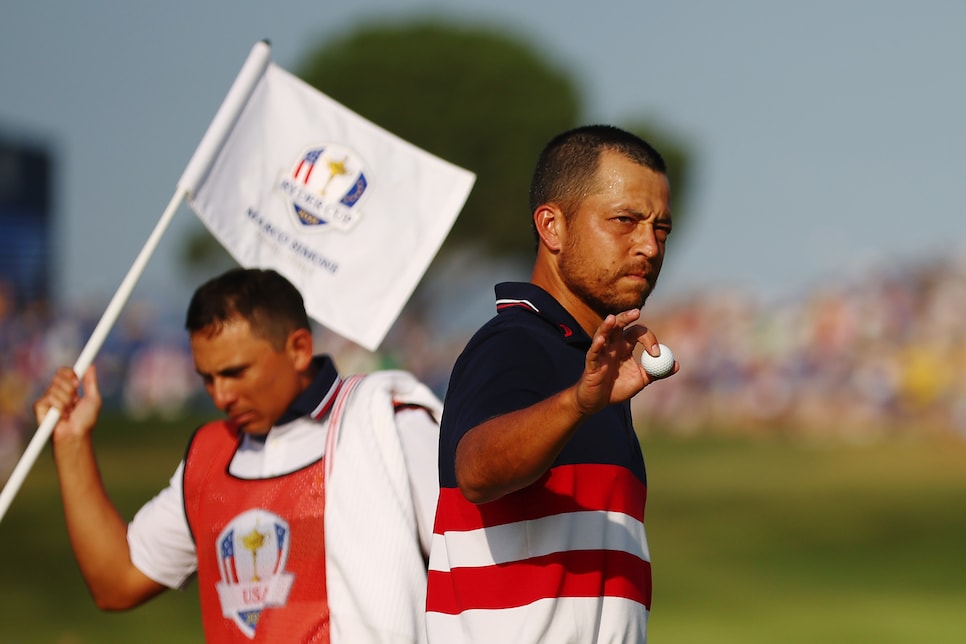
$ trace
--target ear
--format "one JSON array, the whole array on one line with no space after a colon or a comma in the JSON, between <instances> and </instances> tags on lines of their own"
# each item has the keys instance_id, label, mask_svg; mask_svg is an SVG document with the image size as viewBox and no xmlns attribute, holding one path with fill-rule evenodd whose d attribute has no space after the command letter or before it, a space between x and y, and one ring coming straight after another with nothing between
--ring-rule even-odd
<instances>
[{"instance_id":1,"label":"ear","mask_svg":"<svg viewBox=\"0 0 966 644\"><path fill-rule=\"evenodd\" d=\"M286 351L289 355L295 367L299 371L304 371L308 369L312 361L314 353L313 338L311 332L307 329L297 329L289 334L286 344Z\"/></svg>"},{"instance_id":2,"label":"ear","mask_svg":"<svg viewBox=\"0 0 966 644\"><path fill-rule=\"evenodd\" d=\"M563 245L564 237L566 233L566 222L562 212L555 204L543 204L536 209L533 214L534 224L542 246L553 252L558 252Z\"/></svg>"}]
</instances>

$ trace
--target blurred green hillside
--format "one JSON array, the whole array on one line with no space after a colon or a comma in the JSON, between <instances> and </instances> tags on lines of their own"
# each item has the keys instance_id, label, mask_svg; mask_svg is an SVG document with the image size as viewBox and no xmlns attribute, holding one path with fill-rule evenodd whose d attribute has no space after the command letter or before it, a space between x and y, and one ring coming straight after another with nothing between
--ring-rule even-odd
<instances>
[{"instance_id":1,"label":"blurred green hillside","mask_svg":"<svg viewBox=\"0 0 966 644\"><path fill-rule=\"evenodd\" d=\"M648 529L654 565L654 596L650 640L664 644L691 643L791 644L808 642L889 643L961 641L966 629L963 537L966 533L966 444L951 439L893 440L856 445L834 440L714 438L708 435L679 439L655 432L642 437L649 472ZM0 551L5 555L0 583L1 643L202 642L196 591L169 592L144 607L126 613L108 614L97 611L88 597L67 544L50 453L43 453L0 526ZM118 417L100 427L98 437L104 478L122 512L129 515L167 482L198 419L130 422Z\"/></svg>"}]
</instances>

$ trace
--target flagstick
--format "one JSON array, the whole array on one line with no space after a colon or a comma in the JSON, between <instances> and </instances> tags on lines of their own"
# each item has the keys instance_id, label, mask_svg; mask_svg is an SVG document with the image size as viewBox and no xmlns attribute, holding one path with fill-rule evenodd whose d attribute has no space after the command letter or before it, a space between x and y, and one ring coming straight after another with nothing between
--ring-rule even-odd
<instances>
[{"instance_id":1,"label":"flagstick","mask_svg":"<svg viewBox=\"0 0 966 644\"><path fill-rule=\"evenodd\" d=\"M271 50L267 41L259 41L253 47L197 148L188 163L171 200L104 313L73 367L74 372L81 378L93 361L122 310L155 249L182 201L194 193L206 174L257 83L269 64ZM3 518L13 499L53 431L60 417L60 412L50 408L0 493L0 521Z\"/></svg>"},{"instance_id":2,"label":"flagstick","mask_svg":"<svg viewBox=\"0 0 966 644\"><path fill-rule=\"evenodd\" d=\"M74 372L80 377L85 373L103 344L125 305L151 257L182 201L186 196L186 191L179 188L174 195L105 311L73 367ZM7 481L0 495L0 519L1 521L12 501L50 436L60 417L58 409L51 408L46 415Z\"/></svg>"}]
</instances>

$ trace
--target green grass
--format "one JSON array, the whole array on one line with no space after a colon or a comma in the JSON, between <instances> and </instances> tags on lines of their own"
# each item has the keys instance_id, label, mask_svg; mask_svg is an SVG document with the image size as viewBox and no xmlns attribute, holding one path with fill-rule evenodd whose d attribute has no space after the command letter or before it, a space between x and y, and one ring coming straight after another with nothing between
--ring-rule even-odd
<instances>
[{"instance_id":1,"label":"green grass","mask_svg":"<svg viewBox=\"0 0 966 644\"><path fill-rule=\"evenodd\" d=\"M742 644L959 642L966 633L966 444L950 440L895 441L864 445L711 437L681 439L646 435L643 440L649 475L648 530L654 569L654 596L650 633L656 644L701 643ZM202 642L196 590L169 593L132 612L106 614L93 608L66 540L50 453L43 453L0 526L0 643ZM98 444L105 481L125 517L166 483L196 422L136 423L113 420L99 429Z\"/></svg>"},{"instance_id":2,"label":"green grass","mask_svg":"<svg viewBox=\"0 0 966 644\"><path fill-rule=\"evenodd\" d=\"M893 442L860 446L841 444L818 446L791 442L712 439L674 440L644 438L649 470L648 530L653 561L654 593L650 634L656 642L774 643L835 642L860 643L959 642L966 632L966 550L962 549L966 530L966 445L951 441Z\"/></svg>"},{"instance_id":3,"label":"green grass","mask_svg":"<svg viewBox=\"0 0 966 644\"><path fill-rule=\"evenodd\" d=\"M97 610L89 596L71 552L64 525L52 456L48 446L38 459L0 525L0 641L4 644L74 644L126 642L149 644L203 642L196 589L193 585L186 590L168 592L136 610L117 613L105 613ZM173 473L197 420L170 422L131 422L116 418L105 420L98 428L96 439L104 481L114 502L125 517L130 518L140 505L163 487Z\"/></svg>"}]
</instances>

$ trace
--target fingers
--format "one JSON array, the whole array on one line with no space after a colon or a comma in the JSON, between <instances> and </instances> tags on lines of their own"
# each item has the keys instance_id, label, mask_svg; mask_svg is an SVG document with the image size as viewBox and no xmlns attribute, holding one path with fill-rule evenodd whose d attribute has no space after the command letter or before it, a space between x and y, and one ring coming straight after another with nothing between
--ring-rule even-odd
<instances>
[{"instance_id":1,"label":"fingers","mask_svg":"<svg viewBox=\"0 0 966 644\"><path fill-rule=\"evenodd\" d=\"M641 309L631 309L615 315L618 326L622 328L626 327L639 319L641 315Z\"/></svg>"},{"instance_id":2,"label":"fingers","mask_svg":"<svg viewBox=\"0 0 966 644\"><path fill-rule=\"evenodd\" d=\"M655 333L645 325L637 323L641 314L640 309L632 309L615 315L608 315L602 322L596 331L592 341L591 350L595 359L602 351L608 351L620 345L625 345L631 349L640 344L649 355L656 357L660 356L661 352L658 339ZM678 371L678 365L675 360L674 373Z\"/></svg>"},{"instance_id":3,"label":"fingers","mask_svg":"<svg viewBox=\"0 0 966 644\"><path fill-rule=\"evenodd\" d=\"M95 368L91 366L84 375L82 382L70 367L61 367L57 369L47 390L34 404L35 414L40 422L52 408L58 410L65 418L80 399L79 390L83 381L85 396L89 396L93 402L100 403L100 395L98 387Z\"/></svg>"},{"instance_id":4,"label":"fingers","mask_svg":"<svg viewBox=\"0 0 966 644\"><path fill-rule=\"evenodd\" d=\"M634 343L641 345L646 353L655 358L660 356L662 352L658 339L654 333L644 325L639 324L630 326L623 332L628 341ZM679 371L679 364L675 359L670 376ZM653 381L654 377L648 376L648 381Z\"/></svg>"},{"instance_id":5,"label":"fingers","mask_svg":"<svg viewBox=\"0 0 966 644\"><path fill-rule=\"evenodd\" d=\"M95 401L100 402L100 394L97 380L96 369L92 364L85 373L83 380L83 384L85 395Z\"/></svg>"},{"instance_id":6,"label":"fingers","mask_svg":"<svg viewBox=\"0 0 966 644\"><path fill-rule=\"evenodd\" d=\"M629 342L639 344L643 347L646 352L652 356L656 357L660 354L659 343L657 338L653 331L646 326L641 324L636 324L626 328L624 332L625 337Z\"/></svg>"},{"instance_id":7,"label":"fingers","mask_svg":"<svg viewBox=\"0 0 966 644\"><path fill-rule=\"evenodd\" d=\"M52 409L57 409L61 416L69 408L73 401L75 394L75 388L71 387L70 380L58 371L47 390L34 404L34 412L38 424L42 423L48 412Z\"/></svg>"},{"instance_id":8,"label":"fingers","mask_svg":"<svg viewBox=\"0 0 966 644\"><path fill-rule=\"evenodd\" d=\"M73 370L67 367L61 367L56 372L50 384L41 401L48 407L54 407L63 412L68 406L72 404L77 395L80 382Z\"/></svg>"},{"instance_id":9,"label":"fingers","mask_svg":"<svg viewBox=\"0 0 966 644\"><path fill-rule=\"evenodd\" d=\"M657 339L654 333L650 329L643 325L635 325L628 327L625 331L625 336L629 342L642 345L647 351L653 355L657 353Z\"/></svg>"},{"instance_id":10,"label":"fingers","mask_svg":"<svg viewBox=\"0 0 966 644\"><path fill-rule=\"evenodd\" d=\"M639 319L641 313L639 309L632 309L615 315L611 314L605 317L595 333L595 338L602 335L616 338L618 333L622 334L627 332L631 325ZM634 339L628 338L632 343Z\"/></svg>"}]
</instances>

